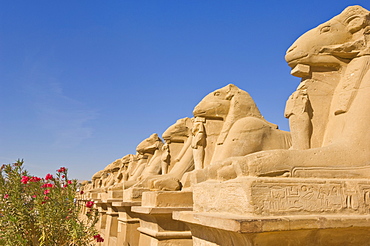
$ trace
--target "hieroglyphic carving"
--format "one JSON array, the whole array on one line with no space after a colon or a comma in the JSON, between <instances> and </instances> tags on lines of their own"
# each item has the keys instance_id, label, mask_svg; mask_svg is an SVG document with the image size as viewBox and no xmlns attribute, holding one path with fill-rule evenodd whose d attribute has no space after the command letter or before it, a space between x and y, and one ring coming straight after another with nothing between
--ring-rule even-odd
<instances>
[{"instance_id":1,"label":"hieroglyphic carving","mask_svg":"<svg viewBox=\"0 0 370 246\"><path fill-rule=\"evenodd\" d=\"M257 183L252 186L252 195L257 199L253 199L255 207L256 214L282 214L286 213L293 214L306 214L315 212L320 213L334 213L338 212L349 213L365 213L370 211L370 184L366 184L346 181L338 181L334 182L321 182L281 183L273 182Z\"/></svg>"}]
</instances>

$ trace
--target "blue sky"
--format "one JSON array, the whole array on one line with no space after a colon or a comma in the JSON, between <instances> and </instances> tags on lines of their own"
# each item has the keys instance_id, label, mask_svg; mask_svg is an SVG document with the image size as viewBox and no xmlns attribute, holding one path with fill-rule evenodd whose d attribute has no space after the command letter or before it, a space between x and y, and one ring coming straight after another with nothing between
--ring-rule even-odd
<instances>
[{"instance_id":1,"label":"blue sky","mask_svg":"<svg viewBox=\"0 0 370 246\"><path fill-rule=\"evenodd\" d=\"M127 154L134 153L138 143L153 133L162 134L164 130L179 118L192 116L192 109L206 94L229 83L233 83L251 94L265 118L279 125L281 129L288 130L288 122L283 116L285 101L299 83L299 79L290 75L290 69L284 61L285 51L301 34L340 13L346 6L358 4L370 10L369 1L311 1L183 0L41 1L10 1L0 0L0 93L2 99L0 105L0 164L13 162L19 158L24 158L26 167L32 174L42 176L63 166L68 167L72 178L87 179L113 161Z\"/></svg>"}]
</instances>

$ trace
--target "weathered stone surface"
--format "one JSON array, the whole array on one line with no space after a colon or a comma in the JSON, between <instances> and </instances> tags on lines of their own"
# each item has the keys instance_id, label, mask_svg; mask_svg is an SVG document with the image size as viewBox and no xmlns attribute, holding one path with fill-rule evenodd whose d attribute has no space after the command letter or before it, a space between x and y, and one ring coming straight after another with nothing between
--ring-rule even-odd
<instances>
[{"instance_id":1,"label":"weathered stone surface","mask_svg":"<svg viewBox=\"0 0 370 246\"><path fill-rule=\"evenodd\" d=\"M300 64L296 65L292 70L291 73L293 76L300 77L306 77L310 75L310 66L302 64Z\"/></svg>"},{"instance_id":2,"label":"weathered stone surface","mask_svg":"<svg viewBox=\"0 0 370 246\"><path fill-rule=\"evenodd\" d=\"M174 212L174 219L185 222L190 228L192 233L194 246L224 246L247 245L310 245L314 246L318 245L325 246L330 245L334 246L339 245L369 245L370 235L369 236L370 228L368 227L370 219L369 215L325 215L319 216L315 215L295 216L240 216L227 214L211 213Z\"/></svg>"},{"instance_id":3,"label":"weathered stone surface","mask_svg":"<svg viewBox=\"0 0 370 246\"><path fill-rule=\"evenodd\" d=\"M193 201L191 192L178 192L156 191L154 192L144 192L142 198L143 201L140 207L133 207L132 210L138 214L140 219L140 226L138 229L140 232L140 246L153 245L178 245L189 246L193 245L191 232L184 222L172 219L172 213L176 211L188 211L192 210Z\"/></svg>"},{"instance_id":4,"label":"weathered stone surface","mask_svg":"<svg viewBox=\"0 0 370 246\"><path fill-rule=\"evenodd\" d=\"M173 208L178 207L185 208L183 207L192 208L193 206L193 193L191 192L161 191L153 191L151 192L144 192L142 196L142 206L145 207L162 207Z\"/></svg>"},{"instance_id":5,"label":"weathered stone surface","mask_svg":"<svg viewBox=\"0 0 370 246\"><path fill-rule=\"evenodd\" d=\"M364 179L317 179L295 178L269 178L242 177L224 182L214 181L207 181L194 186L193 192L194 200L194 212L226 213L238 215L260 216L277 215L306 215L315 214L319 215L328 214L340 214L345 215L352 214L356 215L363 214L369 214L370 210L370 180Z\"/></svg>"}]
</instances>

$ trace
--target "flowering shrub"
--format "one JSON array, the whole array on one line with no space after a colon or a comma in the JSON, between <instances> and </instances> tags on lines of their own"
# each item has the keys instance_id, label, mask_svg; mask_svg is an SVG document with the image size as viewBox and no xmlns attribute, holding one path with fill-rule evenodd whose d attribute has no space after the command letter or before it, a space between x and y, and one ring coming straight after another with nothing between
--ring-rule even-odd
<instances>
[{"instance_id":1,"label":"flowering shrub","mask_svg":"<svg viewBox=\"0 0 370 246\"><path fill-rule=\"evenodd\" d=\"M23 161L19 160L13 164L3 165L0 169L0 245L41 246L63 245L76 246L91 245L93 240L101 242L104 241L96 231L94 227L98 219L98 212L92 207L93 203L88 208L89 210L83 220L79 218L80 207L75 204L75 198L77 187L77 181L68 179L67 168L61 167L57 172L55 176L48 174L43 178L32 176L23 169Z\"/></svg>"}]
</instances>

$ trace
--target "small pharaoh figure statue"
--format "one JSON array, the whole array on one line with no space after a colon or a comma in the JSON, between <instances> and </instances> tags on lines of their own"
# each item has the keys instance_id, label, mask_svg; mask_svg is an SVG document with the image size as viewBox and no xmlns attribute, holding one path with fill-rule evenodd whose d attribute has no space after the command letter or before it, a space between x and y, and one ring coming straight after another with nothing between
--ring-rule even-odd
<instances>
[{"instance_id":1,"label":"small pharaoh figure statue","mask_svg":"<svg viewBox=\"0 0 370 246\"><path fill-rule=\"evenodd\" d=\"M201 117L196 117L193 124L192 131L192 137L193 135L191 146L193 150L193 154L195 170L198 170L203 169L203 165L205 152L206 140L206 135L204 123L205 123L205 118Z\"/></svg>"},{"instance_id":2,"label":"small pharaoh figure statue","mask_svg":"<svg viewBox=\"0 0 370 246\"><path fill-rule=\"evenodd\" d=\"M302 150L310 148L310 131L311 123L310 125L309 106L309 100L306 88L304 83L301 83L298 87L296 91L291 95L287 101L285 111L285 117L289 119L289 123L291 132L292 141L292 145L291 149Z\"/></svg>"},{"instance_id":3,"label":"small pharaoh figure statue","mask_svg":"<svg viewBox=\"0 0 370 246\"><path fill-rule=\"evenodd\" d=\"M167 174L168 172L168 168L170 164L170 157L171 159L169 144L170 144L170 140L164 140L166 141L164 145L162 146L161 165L161 174Z\"/></svg>"}]
</instances>

